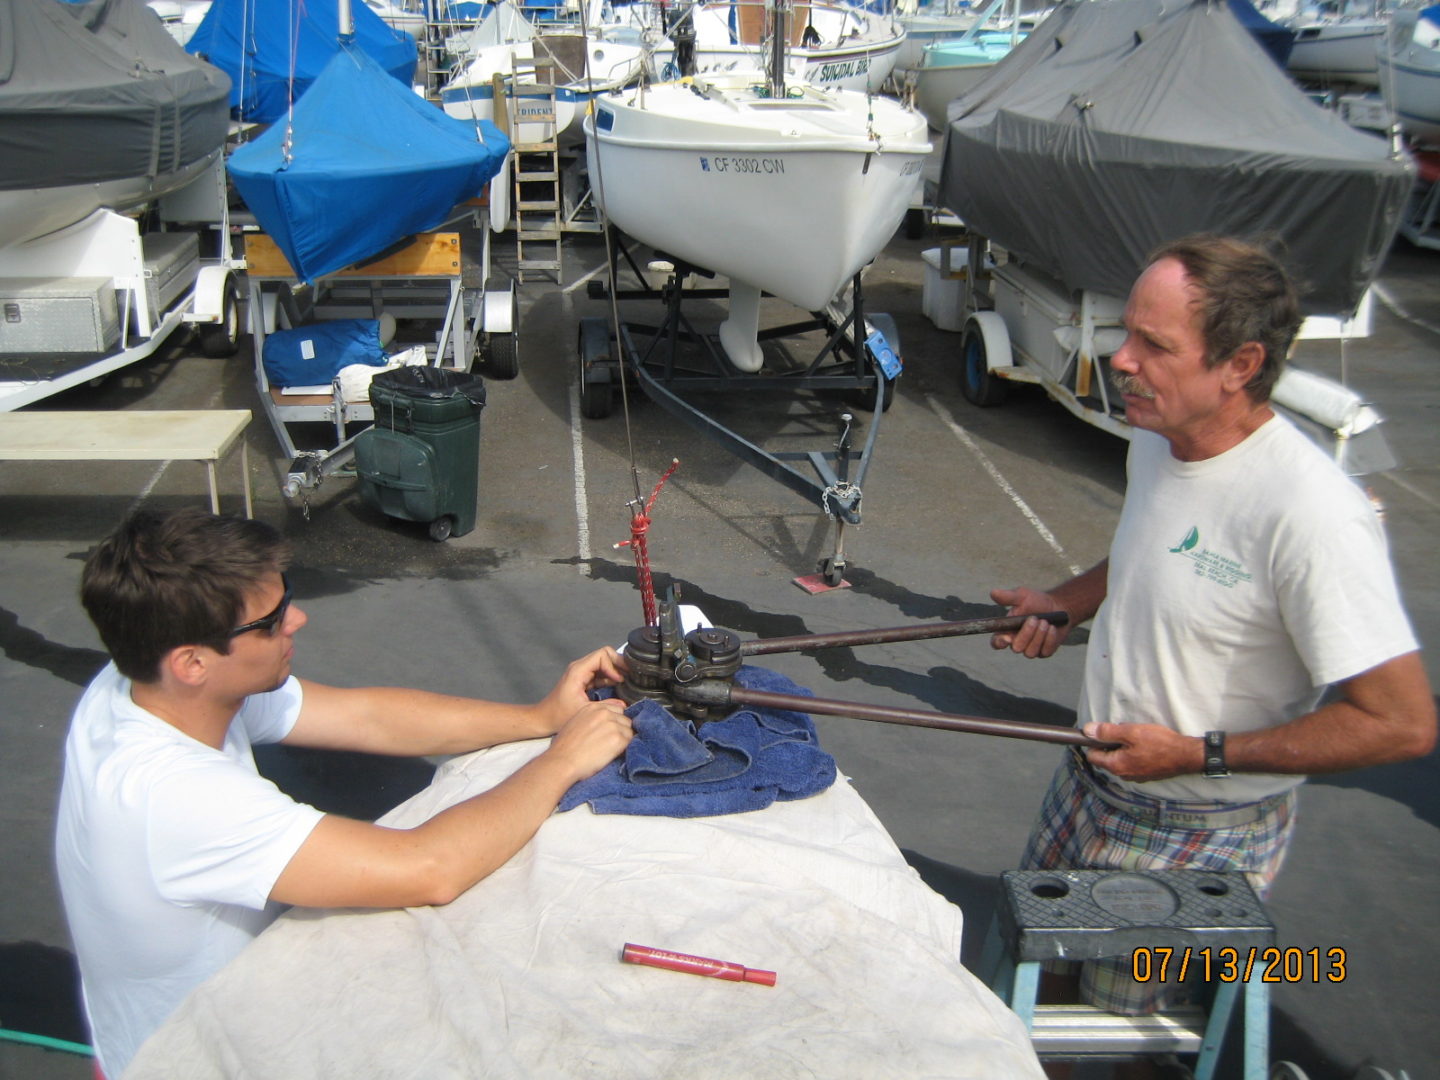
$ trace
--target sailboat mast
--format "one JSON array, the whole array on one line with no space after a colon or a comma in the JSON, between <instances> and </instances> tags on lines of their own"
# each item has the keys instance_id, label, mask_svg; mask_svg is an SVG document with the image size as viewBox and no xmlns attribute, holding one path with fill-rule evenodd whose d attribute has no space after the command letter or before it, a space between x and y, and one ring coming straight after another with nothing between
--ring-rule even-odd
<instances>
[{"instance_id":1,"label":"sailboat mast","mask_svg":"<svg viewBox=\"0 0 1440 1080\"><path fill-rule=\"evenodd\" d=\"M354 36L353 16L351 6L351 0L338 0L338 29L339 37L343 40L347 40Z\"/></svg>"},{"instance_id":2,"label":"sailboat mast","mask_svg":"<svg viewBox=\"0 0 1440 1080\"><path fill-rule=\"evenodd\" d=\"M786 58L788 39L788 21L791 0L770 0L772 32L768 71L769 93L772 98L785 98Z\"/></svg>"}]
</instances>

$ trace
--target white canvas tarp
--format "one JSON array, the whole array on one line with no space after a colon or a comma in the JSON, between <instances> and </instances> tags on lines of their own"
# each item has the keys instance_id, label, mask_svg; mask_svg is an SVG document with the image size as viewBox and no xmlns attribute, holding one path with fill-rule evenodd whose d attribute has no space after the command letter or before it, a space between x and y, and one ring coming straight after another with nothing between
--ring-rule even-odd
<instances>
[{"instance_id":1,"label":"white canvas tarp","mask_svg":"<svg viewBox=\"0 0 1440 1080\"><path fill-rule=\"evenodd\" d=\"M211 1080L222 1077L463 1077L722 1080L762 1078L1039 1080L1042 1074L1022 1023L958 961L962 913L923 883L859 795L843 779L819 795L746 813L698 818L597 815L587 807L552 815L517 857L448 906L388 912L291 912L268 929L224 970L198 989L134 1058L125 1080ZM406 827L497 783L546 744L529 742L478 752L443 766L433 785L381 820ZM619 963L626 942L721 959L778 972L774 988Z\"/></svg>"}]
</instances>

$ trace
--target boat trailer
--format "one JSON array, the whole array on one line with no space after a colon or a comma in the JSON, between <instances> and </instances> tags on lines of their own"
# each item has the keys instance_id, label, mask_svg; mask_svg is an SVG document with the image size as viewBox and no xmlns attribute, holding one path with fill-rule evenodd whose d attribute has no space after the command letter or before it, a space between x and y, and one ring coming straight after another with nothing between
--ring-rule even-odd
<instances>
[{"instance_id":1,"label":"boat trailer","mask_svg":"<svg viewBox=\"0 0 1440 1080\"><path fill-rule=\"evenodd\" d=\"M621 320L612 302L612 318L588 317L580 321L577 343L581 415L591 420L610 416L617 392L627 378L673 415L725 446L730 452L822 509L835 523L834 553L821 561L818 574L796 578L796 583L814 593L845 585L844 527L861 523L862 488L880 428L881 416L891 403L901 366L899 332L889 314L865 314L860 273L852 281L848 311L836 299L808 319L762 330L758 340L769 341L816 331L825 333L826 341L811 361L778 372L747 374L730 363L717 333L699 331L683 308L687 301L724 299L728 290L687 285L695 277L713 278L712 272L672 260L660 264L669 268L665 285L653 288L627 249L616 242L608 279L588 283L592 299L662 301L665 311L658 325ZM832 451L771 451L751 441L693 403L687 394L713 391L775 394L799 391L839 391L872 416L860 447L853 412L838 413L838 436ZM616 288L618 263L622 255L642 287L632 289Z\"/></svg>"}]
</instances>

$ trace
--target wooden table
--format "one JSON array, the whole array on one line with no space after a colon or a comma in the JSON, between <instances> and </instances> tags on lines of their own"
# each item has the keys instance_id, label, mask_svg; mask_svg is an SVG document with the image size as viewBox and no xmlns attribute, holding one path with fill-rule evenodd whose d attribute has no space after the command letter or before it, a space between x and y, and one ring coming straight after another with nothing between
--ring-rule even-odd
<instances>
[{"instance_id":1,"label":"wooden table","mask_svg":"<svg viewBox=\"0 0 1440 1080\"><path fill-rule=\"evenodd\" d=\"M196 460L206 464L212 512L219 513L217 465L238 441L240 449L246 517L254 516L247 447L243 434L251 418L250 410L154 410L150 411L22 411L0 413L0 460L84 461L89 460Z\"/></svg>"}]
</instances>

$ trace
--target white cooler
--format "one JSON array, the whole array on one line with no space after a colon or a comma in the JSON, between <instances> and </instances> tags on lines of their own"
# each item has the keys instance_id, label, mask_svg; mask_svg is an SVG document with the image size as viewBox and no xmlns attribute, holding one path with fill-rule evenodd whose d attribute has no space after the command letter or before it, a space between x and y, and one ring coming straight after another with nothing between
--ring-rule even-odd
<instances>
[{"instance_id":1,"label":"white cooler","mask_svg":"<svg viewBox=\"0 0 1440 1080\"><path fill-rule=\"evenodd\" d=\"M926 266L922 295L922 311L938 329L950 331L962 331L964 324L963 306L965 285L969 260L968 247L951 245L924 250L921 254Z\"/></svg>"}]
</instances>

